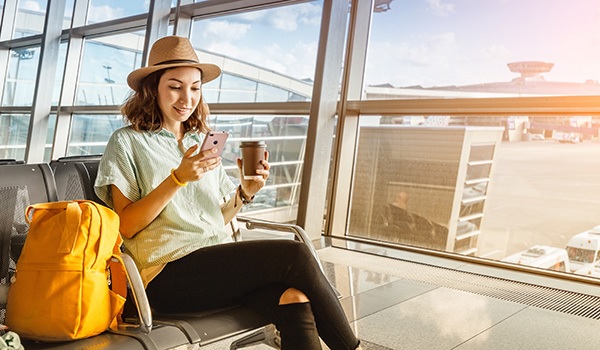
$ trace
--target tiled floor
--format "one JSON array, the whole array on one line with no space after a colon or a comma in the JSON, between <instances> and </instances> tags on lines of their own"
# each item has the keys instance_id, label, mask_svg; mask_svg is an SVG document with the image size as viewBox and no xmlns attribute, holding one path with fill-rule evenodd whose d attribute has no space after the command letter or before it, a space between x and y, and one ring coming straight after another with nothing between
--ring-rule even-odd
<instances>
[{"instance_id":1,"label":"tiled floor","mask_svg":"<svg viewBox=\"0 0 600 350\"><path fill-rule=\"evenodd\" d=\"M520 302L487 296L451 287L438 278L441 284L426 276L411 275L406 269L406 261L332 247L318 250L326 273L343 297L341 302L351 325L363 342L363 348L371 350L404 349L456 349L460 350L481 349L593 349L600 348L600 320L528 305ZM208 350L229 349L229 340L203 347ZM246 349L265 350L272 348L264 345L257 345ZM584 291L595 291L598 287L582 285ZM454 267L469 271L478 267L470 266Z\"/></svg>"}]
</instances>

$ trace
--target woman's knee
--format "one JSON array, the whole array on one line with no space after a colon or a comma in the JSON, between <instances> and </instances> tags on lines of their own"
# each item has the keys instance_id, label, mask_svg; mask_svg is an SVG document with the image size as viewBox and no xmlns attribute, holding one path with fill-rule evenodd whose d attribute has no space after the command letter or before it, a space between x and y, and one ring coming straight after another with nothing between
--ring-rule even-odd
<instances>
[{"instance_id":1,"label":"woman's knee","mask_svg":"<svg viewBox=\"0 0 600 350\"><path fill-rule=\"evenodd\" d=\"M301 291L297 289L293 288L288 288L281 296L279 301L279 305L291 304L296 303L305 303L310 301L306 295Z\"/></svg>"}]
</instances>

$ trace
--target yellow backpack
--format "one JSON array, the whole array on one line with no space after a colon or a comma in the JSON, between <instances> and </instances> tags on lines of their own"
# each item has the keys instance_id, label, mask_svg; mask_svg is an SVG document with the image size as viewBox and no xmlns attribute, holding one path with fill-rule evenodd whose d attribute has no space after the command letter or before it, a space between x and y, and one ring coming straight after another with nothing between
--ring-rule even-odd
<instances>
[{"instance_id":1,"label":"yellow backpack","mask_svg":"<svg viewBox=\"0 0 600 350\"><path fill-rule=\"evenodd\" d=\"M28 207L25 214L30 227L21 255L16 266L16 272L8 294L6 317L7 326L22 337L46 341L60 341L84 338L99 334L111 327L117 327L117 317L124 303L126 292L125 272L122 264L110 264L115 259L120 261L119 248L122 241L119 232L119 219L117 214L110 209L91 201L66 201L36 204ZM111 290L111 274L118 287Z\"/></svg>"}]
</instances>

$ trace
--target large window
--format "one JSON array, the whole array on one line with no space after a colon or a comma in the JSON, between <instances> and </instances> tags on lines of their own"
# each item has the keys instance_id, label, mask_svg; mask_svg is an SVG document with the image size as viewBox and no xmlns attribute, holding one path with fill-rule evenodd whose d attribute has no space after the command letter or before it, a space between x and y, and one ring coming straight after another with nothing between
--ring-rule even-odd
<instances>
[{"instance_id":1,"label":"large window","mask_svg":"<svg viewBox=\"0 0 600 350\"><path fill-rule=\"evenodd\" d=\"M200 58L217 64L225 68L227 74L223 74L221 78L207 84L205 89L210 90L219 87L221 91L220 96L214 102L283 102L293 100L309 100L312 92L312 82L314 78L322 5L321 1L310 2L241 14L193 21L191 39L194 45L199 51Z\"/></svg>"},{"instance_id":2,"label":"large window","mask_svg":"<svg viewBox=\"0 0 600 350\"><path fill-rule=\"evenodd\" d=\"M149 1L137 0L119 1L121 0L89 0L89 8L87 16L87 23L89 24L108 21L149 12L148 10Z\"/></svg>"},{"instance_id":3,"label":"large window","mask_svg":"<svg viewBox=\"0 0 600 350\"><path fill-rule=\"evenodd\" d=\"M13 159L22 160L23 158L29 124L29 115L12 115L2 114L0 117L0 121L1 153L0 158L5 159Z\"/></svg>"},{"instance_id":4,"label":"large window","mask_svg":"<svg viewBox=\"0 0 600 350\"><path fill-rule=\"evenodd\" d=\"M4 91L2 103L3 106L32 106L35 88L35 84L37 76L37 67L39 63L40 50L39 47L31 47L12 50L9 57L7 75L4 84Z\"/></svg>"},{"instance_id":5,"label":"large window","mask_svg":"<svg viewBox=\"0 0 600 350\"><path fill-rule=\"evenodd\" d=\"M46 13L48 4L48 0L33 0L23 1L17 1L18 5L15 20L14 28L8 28L5 30L11 30L12 38L19 38L26 37L43 33L44 17ZM64 17L62 21L62 29L69 29L71 22L74 3L74 0L66 0L65 2ZM3 4L0 4L0 10L2 10Z\"/></svg>"},{"instance_id":6,"label":"large window","mask_svg":"<svg viewBox=\"0 0 600 350\"><path fill-rule=\"evenodd\" d=\"M106 146L108 140L113 131L125 125L122 115L74 115L73 118L71 131L69 139L68 156L81 155L89 155L102 154Z\"/></svg>"},{"instance_id":7,"label":"large window","mask_svg":"<svg viewBox=\"0 0 600 350\"><path fill-rule=\"evenodd\" d=\"M383 8L373 16L365 80L365 98L478 97L505 97L541 95L600 95L600 55L598 31L599 21L597 4L586 0L577 0L569 2L540 0L472 1L468 0L442 1L423 1L392 2L389 9Z\"/></svg>"},{"instance_id":8,"label":"large window","mask_svg":"<svg viewBox=\"0 0 600 350\"><path fill-rule=\"evenodd\" d=\"M0 114L0 159L13 159L21 161L24 160L25 151L30 121L30 114ZM56 115L50 115L48 119L48 128L45 141L44 154L44 159L50 159L50 155L54 130L54 124L56 119Z\"/></svg>"},{"instance_id":9,"label":"large window","mask_svg":"<svg viewBox=\"0 0 600 350\"><path fill-rule=\"evenodd\" d=\"M76 101L76 105L119 105L124 101L130 90L126 82L127 75L141 65L141 50L143 46L143 34L130 33L86 40L83 54Z\"/></svg>"},{"instance_id":10,"label":"large window","mask_svg":"<svg viewBox=\"0 0 600 350\"><path fill-rule=\"evenodd\" d=\"M47 24L62 28L60 40L43 36L45 18L52 1L0 1L0 10L14 11L14 24L1 26L0 63L3 81L0 150L4 158L21 159L44 153L45 158L102 153L113 130L124 125L119 108L130 92L125 77L143 64L147 36L182 35L190 38L201 61L220 65L223 74L201 88L211 109L210 124L213 129L230 131L231 137L223 157L226 171L236 182L240 140L266 140L272 166L270 179L253 204L243 208L247 212L288 211L282 221L293 222L303 205L311 207L310 222L324 222L328 234L459 255L591 275L599 274L600 238L596 247L582 247L583 242L597 242L600 220L596 212L598 191L600 107L594 107L600 94L600 43L598 7L593 1L502 0L494 1L453 0L373 1L374 9L359 0L339 1L171 1L171 9L156 9L156 17L146 19L150 1L89 0L87 4L66 0L64 16ZM309 182L310 190L300 191L305 170L330 169L329 177ZM38 84L40 65L57 69L54 83ZM48 135L45 143L29 140L30 128L38 135ZM50 107L46 105L48 89L53 89ZM41 47L50 49L44 56Z\"/></svg>"},{"instance_id":11,"label":"large window","mask_svg":"<svg viewBox=\"0 0 600 350\"><path fill-rule=\"evenodd\" d=\"M397 243L575 273L600 276L594 265L600 249L600 216L596 213L600 187L595 179L600 166L600 162L595 155L600 151L599 134L600 125L587 116L523 117L487 116L479 118L474 117L407 116L399 117L362 116L358 141L348 229L348 235L381 241ZM589 257L589 261L578 258L584 255Z\"/></svg>"},{"instance_id":12,"label":"large window","mask_svg":"<svg viewBox=\"0 0 600 350\"><path fill-rule=\"evenodd\" d=\"M227 147L222 155L223 163L228 174L235 183L239 183L239 171L236 164L236 159L240 157L239 145L241 141L250 140L264 140L267 144L267 149L269 153L270 175L265 188L257 196L251 205L244 207L244 211L261 209L288 208L298 204L298 199L303 157L303 152L305 148L308 120L307 116L272 115L251 116L243 115L217 115L210 118L210 127L215 130L223 130L229 132L230 136Z\"/></svg>"},{"instance_id":13,"label":"large window","mask_svg":"<svg viewBox=\"0 0 600 350\"><path fill-rule=\"evenodd\" d=\"M468 256L564 272L572 277L576 274L600 277L600 217L597 213L598 190L595 179L600 163L595 155L599 152L600 120L593 96L600 95L600 52L597 48L597 7L589 2L505 1L479 3L459 1L412 1L378 6L372 17L361 99L352 103L357 121L355 150L338 169L341 185L348 177L350 198L342 226L347 237L428 249L456 256ZM353 171L347 178L341 169ZM579 108L587 109L590 113L580 113Z\"/></svg>"},{"instance_id":14,"label":"large window","mask_svg":"<svg viewBox=\"0 0 600 350\"><path fill-rule=\"evenodd\" d=\"M255 211L261 209L288 208L297 205L302 167L302 157L305 146L308 121L307 116L273 115L250 116L246 115L214 115L209 118L209 125L212 130L227 131L230 135L225 149L222 156L225 169L233 182L239 183L239 172L237 166L236 159L240 157L239 145L241 141L250 140L264 140L267 144L267 149L269 153L269 161L271 165L270 176L266 186L257 197L252 204L244 207L244 211ZM102 154L109 138L113 131L125 125L123 117L119 115L73 115L72 127L70 135L67 156ZM27 125L23 126L21 135L26 136ZM25 143L22 139L22 151Z\"/></svg>"},{"instance_id":15,"label":"large window","mask_svg":"<svg viewBox=\"0 0 600 350\"><path fill-rule=\"evenodd\" d=\"M15 25L13 35L14 38L20 38L42 33L43 31L43 26L44 22L37 19L45 14L47 7L47 0L34 0L30 1L17 1L18 7L15 21Z\"/></svg>"}]
</instances>

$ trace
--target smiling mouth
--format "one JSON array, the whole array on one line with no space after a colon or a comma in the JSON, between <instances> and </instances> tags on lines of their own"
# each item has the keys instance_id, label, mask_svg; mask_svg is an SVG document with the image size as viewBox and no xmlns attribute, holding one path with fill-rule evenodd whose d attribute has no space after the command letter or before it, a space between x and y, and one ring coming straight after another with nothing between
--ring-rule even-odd
<instances>
[{"instance_id":1,"label":"smiling mouth","mask_svg":"<svg viewBox=\"0 0 600 350\"><path fill-rule=\"evenodd\" d=\"M185 113L190 111L190 108L182 108L174 107L175 110L181 113Z\"/></svg>"}]
</instances>

